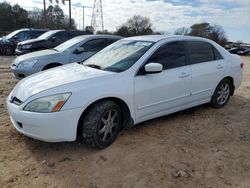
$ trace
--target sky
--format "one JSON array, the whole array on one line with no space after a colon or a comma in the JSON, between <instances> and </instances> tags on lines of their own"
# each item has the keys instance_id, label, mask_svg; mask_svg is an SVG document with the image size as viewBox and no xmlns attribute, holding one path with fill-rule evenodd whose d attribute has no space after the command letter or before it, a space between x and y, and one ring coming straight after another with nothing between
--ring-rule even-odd
<instances>
[{"instance_id":1,"label":"sky","mask_svg":"<svg viewBox=\"0 0 250 188\"><path fill-rule=\"evenodd\" d=\"M228 39L232 41L241 41L250 43L250 0L102 0L103 8L104 28L111 31L115 31L117 27L121 25L134 15L140 15L149 17L153 25L153 29L157 31L170 33L171 35L177 28L184 27L189 27L195 23L207 22L220 25L225 29ZM83 17L82 8L83 4L85 7L85 26L91 24L91 17L94 0L72 0L72 18L74 18L77 23L77 27L81 30ZM17 3L21 6L29 10L35 7L39 8L43 8L43 0L5 0L6 1L12 4L12 5ZM64 11L66 15L68 13L67 1L65 5L59 4ZM50 2L46 0L48 6ZM1 0L0 1L1 2L5 1Z\"/></svg>"}]
</instances>

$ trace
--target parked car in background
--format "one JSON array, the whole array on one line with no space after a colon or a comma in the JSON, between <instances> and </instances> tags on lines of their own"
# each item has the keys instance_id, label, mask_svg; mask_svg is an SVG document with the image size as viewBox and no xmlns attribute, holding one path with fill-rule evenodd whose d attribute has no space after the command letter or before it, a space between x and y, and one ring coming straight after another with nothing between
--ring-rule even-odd
<instances>
[{"instance_id":1,"label":"parked car in background","mask_svg":"<svg viewBox=\"0 0 250 188\"><path fill-rule=\"evenodd\" d=\"M238 51L238 55L249 55L250 53L250 48L242 51Z\"/></svg>"},{"instance_id":2,"label":"parked car in background","mask_svg":"<svg viewBox=\"0 0 250 188\"><path fill-rule=\"evenodd\" d=\"M0 53L3 55L13 55L13 52L14 54L18 42L24 41L30 39L36 38L43 34L44 33L48 31L49 30L41 29L21 29L19 30L13 31L13 32L4 37L0 38Z\"/></svg>"},{"instance_id":3,"label":"parked car in background","mask_svg":"<svg viewBox=\"0 0 250 188\"><path fill-rule=\"evenodd\" d=\"M154 36L141 36L122 39L110 45L80 64L75 63L59 67L36 74L21 80L15 87L7 99L7 105L11 120L15 128L20 132L30 137L48 142L71 141L79 139L93 147L104 148L110 145L116 138L122 128L127 128L144 121L203 104L208 103L215 108L220 108L226 105L235 89L239 87L242 81L243 64L238 55L232 55L216 43L207 39L188 36L172 36L156 35Z\"/></svg>"},{"instance_id":4,"label":"parked car in background","mask_svg":"<svg viewBox=\"0 0 250 188\"><path fill-rule=\"evenodd\" d=\"M16 58L11 66L11 69L17 79L21 79L35 73L52 68L58 66L74 62L80 62L85 60L107 46L118 40L123 37L111 35L83 35L71 39L54 48L31 53L20 56Z\"/></svg>"},{"instance_id":5,"label":"parked car in background","mask_svg":"<svg viewBox=\"0 0 250 188\"><path fill-rule=\"evenodd\" d=\"M233 48L229 50L228 51L232 54L238 54L239 51L243 51L247 49L246 48L238 47L237 48Z\"/></svg>"},{"instance_id":6,"label":"parked car in background","mask_svg":"<svg viewBox=\"0 0 250 188\"><path fill-rule=\"evenodd\" d=\"M22 42L18 43L16 51L17 56L18 55L20 55L28 53L45 49L50 49L55 47L72 38L77 36L82 35L90 34L89 32L85 31L75 31L57 30L52 30L45 33L39 37L35 39L29 40Z\"/></svg>"}]
</instances>

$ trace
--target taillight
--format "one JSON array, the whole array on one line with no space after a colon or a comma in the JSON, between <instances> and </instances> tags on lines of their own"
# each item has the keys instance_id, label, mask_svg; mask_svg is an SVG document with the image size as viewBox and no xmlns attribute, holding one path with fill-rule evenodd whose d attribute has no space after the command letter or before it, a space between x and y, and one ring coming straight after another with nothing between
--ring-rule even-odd
<instances>
[{"instance_id":1,"label":"taillight","mask_svg":"<svg viewBox=\"0 0 250 188\"><path fill-rule=\"evenodd\" d=\"M241 63L240 66L242 70L244 66L244 63Z\"/></svg>"}]
</instances>

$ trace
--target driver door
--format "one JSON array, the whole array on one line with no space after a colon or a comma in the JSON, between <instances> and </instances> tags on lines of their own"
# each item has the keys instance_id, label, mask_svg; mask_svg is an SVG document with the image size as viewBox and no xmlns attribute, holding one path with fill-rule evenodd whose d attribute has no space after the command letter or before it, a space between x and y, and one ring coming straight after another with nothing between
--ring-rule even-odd
<instances>
[{"instance_id":1,"label":"driver door","mask_svg":"<svg viewBox=\"0 0 250 188\"><path fill-rule=\"evenodd\" d=\"M145 73L144 68L140 70L138 75L135 78L135 98L136 122L139 122L164 115L165 115L186 104L191 93L190 89L191 83L191 70L189 65L187 65L185 47L183 42L172 42L163 45L155 51L151 57L147 60L146 64L151 62L163 64L163 71L159 73L153 74L149 74Z\"/></svg>"},{"instance_id":2,"label":"driver door","mask_svg":"<svg viewBox=\"0 0 250 188\"><path fill-rule=\"evenodd\" d=\"M94 40L90 40L78 47L82 47L85 49L80 53L76 53L76 51L77 47L75 50L71 55L70 60L72 62L81 62L87 59L102 49L108 45L108 41L107 43L106 39L92 39Z\"/></svg>"}]
</instances>

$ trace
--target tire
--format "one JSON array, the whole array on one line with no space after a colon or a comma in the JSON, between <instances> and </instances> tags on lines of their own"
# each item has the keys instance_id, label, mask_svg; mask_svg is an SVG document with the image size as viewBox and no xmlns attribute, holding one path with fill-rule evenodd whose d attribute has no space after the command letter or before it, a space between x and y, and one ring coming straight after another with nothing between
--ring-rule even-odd
<instances>
[{"instance_id":1,"label":"tire","mask_svg":"<svg viewBox=\"0 0 250 188\"><path fill-rule=\"evenodd\" d=\"M91 146L92 147L100 149L107 147L113 143L122 127L122 119L121 110L119 106L115 102L106 100L108 101L101 101L94 104L83 119L81 131L82 141L86 144Z\"/></svg>"},{"instance_id":2,"label":"tire","mask_svg":"<svg viewBox=\"0 0 250 188\"><path fill-rule=\"evenodd\" d=\"M3 45L1 48L1 54L4 55L9 56L14 54L14 50L12 46L8 45Z\"/></svg>"},{"instance_id":3,"label":"tire","mask_svg":"<svg viewBox=\"0 0 250 188\"><path fill-rule=\"evenodd\" d=\"M221 108L225 106L228 102L230 98L230 96L233 92L233 86L230 80L228 79L223 79L218 85L216 88L211 100L210 105L214 108Z\"/></svg>"}]
</instances>

